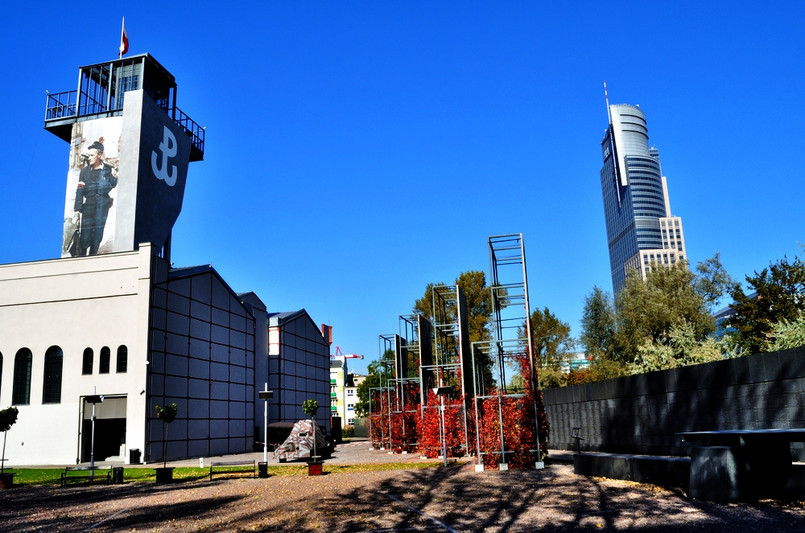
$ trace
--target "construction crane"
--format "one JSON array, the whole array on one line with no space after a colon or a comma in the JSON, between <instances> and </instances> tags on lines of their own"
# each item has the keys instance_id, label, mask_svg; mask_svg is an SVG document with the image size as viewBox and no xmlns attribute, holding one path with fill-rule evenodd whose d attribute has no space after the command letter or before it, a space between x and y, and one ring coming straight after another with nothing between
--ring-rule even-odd
<instances>
[{"instance_id":1,"label":"construction crane","mask_svg":"<svg viewBox=\"0 0 805 533\"><path fill-rule=\"evenodd\" d=\"M336 359L340 358L345 359L363 359L364 357L363 355L355 354L343 354L341 351L339 346L337 345L335 354L331 354L330 359Z\"/></svg>"}]
</instances>

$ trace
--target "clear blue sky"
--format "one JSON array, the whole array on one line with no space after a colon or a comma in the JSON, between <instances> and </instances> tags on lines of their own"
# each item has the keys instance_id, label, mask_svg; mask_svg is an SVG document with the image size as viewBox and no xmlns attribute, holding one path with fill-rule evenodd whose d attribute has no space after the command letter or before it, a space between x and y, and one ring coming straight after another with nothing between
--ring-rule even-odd
<instances>
[{"instance_id":1,"label":"clear blue sky","mask_svg":"<svg viewBox=\"0 0 805 533\"><path fill-rule=\"evenodd\" d=\"M428 282L452 283L463 270L489 270L487 236L511 233L524 234L532 308L546 306L578 334L584 298L597 285L611 292L599 172L601 165L599 144L608 123L601 80L607 79L611 103L639 104L647 116L651 144L658 147L674 214L682 217L692 264L720 252L724 266L738 279L784 256L798 254L803 236L805 112L805 3L799 2L463 2L120 2L71 4L48 2L15 2L0 21L3 79L0 90L6 124L0 136L9 153L0 203L3 230L0 263L40 260L59 256L69 145L43 129L45 93L75 89L79 66L117 58L121 18L125 16L132 54L149 52L177 77L179 107L207 129L205 161L191 164L183 211L174 230L173 260L177 267L211 263L237 292L255 291L273 312L305 308L316 322L334 325L334 348L367 356L350 367L359 370L378 355L378 335L398 332L398 315L408 314Z\"/></svg>"}]
</instances>

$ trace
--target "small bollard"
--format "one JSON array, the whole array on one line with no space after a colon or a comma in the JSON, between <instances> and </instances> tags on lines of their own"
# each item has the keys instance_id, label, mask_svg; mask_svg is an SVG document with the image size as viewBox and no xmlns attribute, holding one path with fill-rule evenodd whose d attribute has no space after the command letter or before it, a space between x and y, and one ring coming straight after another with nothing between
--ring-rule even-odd
<instances>
[{"instance_id":1,"label":"small bollard","mask_svg":"<svg viewBox=\"0 0 805 533\"><path fill-rule=\"evenodd\" d=\"M199 459L199 468L204 468L204 459L205 458L201 457Z\"/></svg>"}]
</instances>

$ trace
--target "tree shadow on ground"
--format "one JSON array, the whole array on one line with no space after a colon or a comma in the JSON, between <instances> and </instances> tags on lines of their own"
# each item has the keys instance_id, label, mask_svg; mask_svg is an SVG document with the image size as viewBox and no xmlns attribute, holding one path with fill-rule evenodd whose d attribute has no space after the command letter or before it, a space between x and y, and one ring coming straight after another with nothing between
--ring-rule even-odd
<instances>
[{"instance_id":1,"label":"tree shadow on ground","mask_svg":"<svg viewBox=\"0 0 805 533\"><path fill-rule=\"evenodd\" d=\"M701 531L789 531L805 529L805 513L800 506L794 514L777 505L721 505L687 500L683 494L648 485L557 474L551 467L541 471L473 472L466 467L455 466L436 470L408 471L375 486L353 490L345 494L328 496L318 501L315 528L304 517L287 526L294 531L313 531L316 527L335 532L370 531L415 531L508 532L544 530L665 532L682 530Z\"/></svg>"},{"instance_id":2,"label":"tree shadow on ground","mask_svg":"<svg viewBox=\"0 0 805 533\"><path fill-rule=\"evenodd\" d=\"M681 491L670 491L649 485L573 475L571 465L551 465L540 471L497 471L475 472L470 463L430 469L390 471L381 475L367 473L374 481L360 473L333 474L324 478L296 476L279 480L227 480L217 483L193 482L162 486L148 483L106 487L42 488L38 494L25 488L0 494L0 522L2 529L31 531L82 530L98 523L97 530L143 529L156 530L294 531L299 533L326 531L334 533L384 531L522 532L539 530L614 531L662 532L667 531L784 531L805 530L805 506L794 504L716 504L687 500ZM75 514L82 509L88 510L80 516L59 516L63 508ZM114 505L103 505L104 500L114 501Z\"/></svg>"},{"instance_id":3,"label":"tree shadow on ground","mask_svg":"<svg viewBox=\"0 0 805 533\"><path fill-rule=\"evenodd\" d=\"M149 483L127 483L123 485L97 485L64 487L40 486L17 487L0 495L0 531L66 531L85 530L94 524L103 521L106 527L112 526L116 529L152 522L158 523L168 519L180 519L214 511L239 499L235 497L195 499L189 502L169 505L143 505L142 501L151 495L179 492L199 488L197 483L175 483L160 485ZM126 512L124 516L116 520L93 512L93 508L111 499L115 499ZM130 505L125 500L132 500Z\"/></svg>"}]
</instances>

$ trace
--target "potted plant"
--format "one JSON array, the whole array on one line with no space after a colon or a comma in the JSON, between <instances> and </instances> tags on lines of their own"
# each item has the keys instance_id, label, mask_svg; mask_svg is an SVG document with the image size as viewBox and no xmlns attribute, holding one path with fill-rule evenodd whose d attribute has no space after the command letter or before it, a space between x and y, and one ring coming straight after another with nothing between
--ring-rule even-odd
<instances>
[{"instance_id":1,"label":"potted plant","mask_svg":"<svg viewBox=\"0 0 805 533\"><path fill-rule=\"evenodd\" d=\"M167 483L172 481L172 477L173 467L166 467L167 451L167 438L169 425L175 420L178 408L175 403L161 407L158 403L155 407L157 418L163 422L163 468L155 468L156 474L156 483Z\"/></svg>"},{"instance_id":2,"label":"potted plant","mask_svg":"<svg viewBox=\"0 0 805 533\"><path fill-rule=\"evenodd\" d=\"M313 437L313 453L308 464L309 468L309 475L322 475L322 462L317 454L317 427L315 416L319 407L318 401L310 399L304 401L302 406L304 413L311 417Z\"/></svg>"},{"instance_id":3,"label":"potted plant","mask_svg":"<svg viewBox=\"0 0 805 533\"><path fill-rule=\"evenodd\" d=\"M0 429L4 434L2 454L0 465L0 489L9 488L13 485L13 478L15 474L11 473L6 473L4 468L5 464L5 452L7 432L16 421L18 416L18 409L13 406L0 411Z\"/></svg>"}]
</instances>

